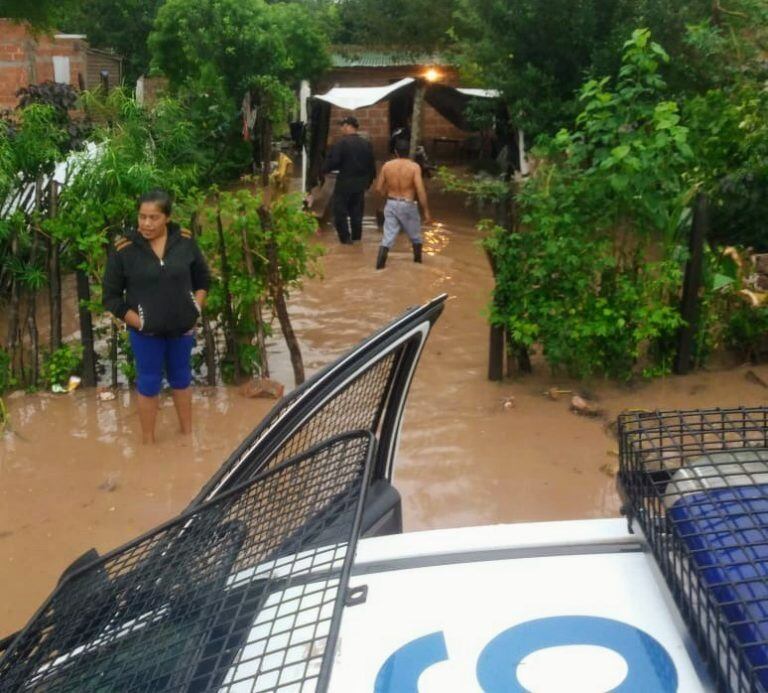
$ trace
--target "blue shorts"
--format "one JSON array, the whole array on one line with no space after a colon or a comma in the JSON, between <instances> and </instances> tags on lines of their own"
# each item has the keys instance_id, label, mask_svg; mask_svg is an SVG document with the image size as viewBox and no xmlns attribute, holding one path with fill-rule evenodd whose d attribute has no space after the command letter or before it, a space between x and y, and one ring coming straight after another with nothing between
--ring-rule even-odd
<instances>
[{"instance_id":1,"label":"blue shorts","mask_svg":"<svg viewBox=\"0 0 768 693\"><path fill-rule=\"evenodd\" d=\"M129 337L135 360L137 376L136 386L139 393L148 397L157 396L161 389L164 370L171 388L180 390L188 388L192 380L191 365L191 352L196 340L192 334L179 337L166 337L143 334L133 329L129 329Z\"/></svg>"}]
</instances>

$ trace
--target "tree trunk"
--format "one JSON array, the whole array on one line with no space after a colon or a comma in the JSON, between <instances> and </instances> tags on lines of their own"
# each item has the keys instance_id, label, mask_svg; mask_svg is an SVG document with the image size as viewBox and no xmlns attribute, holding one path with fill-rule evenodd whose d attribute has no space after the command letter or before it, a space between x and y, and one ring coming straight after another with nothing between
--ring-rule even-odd
<instances>
[{"instance_id":1,"label":"tree trunk","mask_svg":"<svg viewBox=\"0 0 768 693\"><path fill-rule=\"evenodd\" d=\"M214 335L208 317L203 315L201 320L203 335L205 360L207 372L207 384L212 387L216 385L216 348ZM202 231L198 212L196 211L191 215L190 224L190 228L195 238L199 236Z\"/></svg>"},{"instance_id":2,"label":"tree trunk","mask_svg":"<svg viewBox=\"0 0 768 693\"><path fill-rule=\"evenodd\" d=\"M262 172L261 181L263 189L263 202L258 211L262 226L262 231L267 239L268 283L271 299L289 351L296 385L302 384L305 379L303 363L300 347L291 323L281 278L276 245L273 237L274 229L270 207L271 200L270 179L272 125L268 117L261 115L260 125L262 152ZM262 114L269 113L269 105L261 96L259 105Z\"/></svg>"},{"instance_id":3,"label":"tree trunk","mask_svg":"<svg viewBox=\"0 0 768 693\"><path fill-rule=\"evenodd\" d=\"M6 343L6 349L8 353L11 371L18 376L19 381L23 383L23 370L20 360L19 348L21 341L19 337L20 309L20 298L18 280L12 280L11 289L10 310Z\"/></svg>"},{"instance_id":4,"label":"tree trunk","mask_svg":"<svg viewBox=\"0 0 768 693\"><path fill-rule=\"evenodd\" d=\"M236 382L240 380L241 375L239 357L237 350L237 345L235 331L234 316L232 306L232 297L230 289L230 275L226 249L226 245L220 208L218 209L216 219L222 270L222 282L225 295L224 310L224 330L227 356L233 360L234 377Z\"/></svg>"},{"instance_id":5,"label":"tree trunk","mask_svg":"<svg viewBox=\"0 0 768 693\"><path fill-rule=\"evenodd\" d=\"M269 290L278 320L289 351L294 374L295 383L297 386L303 383L305 379L305 374L300 346L291 323L280 273L276 244L272 237L273 229L271 214L268 208L262 204L258 211L262 224L262 228L268 239L267 248Z\"/></svg>"},{"instance_id":6,"label":"tree trunk","mask_svg":"<svg viewBox=\"0 0 768 693\"><path fill-rule=\"evenodd\" d=\"M260 297L256 302L254 308L258 327L257 334L257 338L260 354L260 361L261 377L266 378L270 378L270 372L266 345L262 305L262 300Z\"/></svg>"},{"instance_id":7,"label":"tree trunk","mask_svg":"<svg viewBox=\"0 0 768 693\"><path fill-rule=\"evenodd\" d=\"M39 374L39 333L36 318L36 294L32 291L28 291L27 296L27 315L26 319L30 342L30 385L35 388L38 386Z\"/></svg>"},{"instance_id":8,"label":"tree trunk","mask_svg":"<svg viewBox=\"0 0 768 693\"><path fill-rule=\"evenodd\" d=\"M30 364L30 383L35 389L38 385L39 367L39 334L36 317L36 292L31 288L27 288L27 314L26 318L27 328L29 334L31 363ZM36 227L31 226L30 231L32 238L30 256L30 266L34 267L37 260L37 253L39 241L39 233ZM41 206L40 193L40 183L38 180L36 198L36 206L39 211Z\"/></svg>"},{"instance_id":9,"label":"tree trunk","mask_svg":"<svg viewBox=\"0 0 768 693\"><path fill-rule=\"evenodd\" d=\"M207 372L207 379L208 385L212 387L216 385L216 349L214 335L208 317L202 317L202 325L205 348L205 357Z\"/></svg>"},{"instance_id":10,"label":"tree trunk","mask_svg":"<svg viewBox=\"0 0 768 693\"><path fill-rule=\"evenodd\" d=\"M252 307L252 313L256 328L256 336L259 347L259 376L269 378L269 368L266 351L264 336L264 332L261 308L261 299L259 298L254 303ZM243 251L247 272L250 278L255 281L257 279L251 251L248 242L246 229L242 229L242 235Z\"/></svg>"},{"instance_id":11,"label":"tree trunk","mask_svg":"<svg viewBox=\"0 0 768 693\"><path fill-rule=\"evenodd\" d=\"M118 341L119 337L118 330L116 323L113 321L111 325L110 352L111 370L111 386L116 389L118 386Z\"/></svg>"},{"instance_id":12,"label":"tree trunk","mask_svg":"<svg viewBox=\"0 0 768 693\"><path fill-rule=\"evenodd\" d=\"M20 332L20 306L21 300L19 282L17 278L13 277L11 281L11 289L10 293L8 327L6 341L6 348L9 356L12 372L15 372L19 377L20 382L23 382L23 369L19 362ZM11 254L14 258L18 256L18 236L14 231L10 241Z\"/></svg>"},{"instance_id":13,"label":"tree trunk","mask_svg":"<svg viewBox=\"0 0 768 693\"><path fill-rule=\"evenodd\" d=\"M85 386L93 388L96 384L96 360L94 344L92 317L89 306L91 299L90 287L87 273L82 269L78 269L76 273L79 319L81 335L81 343L83 347L83 382Z\"/></svg>"},{"instance_id":14,"label":"tree trunk","mask_svg":"<svg viewBox=\"0 0 768 693\"><path fill-rule=\"evenodd\" d=\"M62 295L60 259L60 247L58 241L54 238L50 238L48 242L49 299L50 331L50 347L51 353L61 347L62 343ZM50 203L49 214L50 218L56 218L58 209L58 185L52 180L50 188Z\"/></svg>"}]
</instances>

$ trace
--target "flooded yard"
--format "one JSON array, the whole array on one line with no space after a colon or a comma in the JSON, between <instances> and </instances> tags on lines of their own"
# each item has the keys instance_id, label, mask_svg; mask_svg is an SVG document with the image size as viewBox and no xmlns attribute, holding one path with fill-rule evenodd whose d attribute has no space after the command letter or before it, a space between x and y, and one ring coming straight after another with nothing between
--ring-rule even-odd
<instances>
[{"instance_id":1,"label":"flooded yard","mask_svg":"<svg viewBox=\"0 0 768 693\"><path fill-rule=\"evenodd\" d=\"M320 235L329 250L322 261L323 275L310 281L289 302L295 329L301 341L308 374L314 372L405 309L445 291L450 297L424 352L408 404L394 479L404 498L404 519L407 530L519 521L614 516L620 511L612 473L618 449L607 425L624 408L682 408L765 404L768 391L758 380L768 381L768 368L746 366L667 379L631 389L601 382L587 384L604 415L586 419L569 411L569 394L553 402L543 394L551 387L576 391L580 385L551 377L542 366L535 375L494 384L486 380L488 328L483 314L493 285L490 270L473 229L472 214L454 201L434 200L435 226L426 233L424 265L413 264L407 239L400 237L384 271L373 270L379 238L369 207L363 244L339 246L330 228ZM22 626L54 585L64 567L93 545L103 553L183 510L209 476L272 406L272 401L242 398L234 387L198 388L194 391L195 431L190 440L179 437L170 398L163 397L156 447L142 447L131 393L123 392L114 401L100 401L92 390L64 395L18 395L8 399L12 425L0 443L0 637ZM271 346L272 376L290 385L291 365L280 341Z\"/></svg>"}]
</instances>

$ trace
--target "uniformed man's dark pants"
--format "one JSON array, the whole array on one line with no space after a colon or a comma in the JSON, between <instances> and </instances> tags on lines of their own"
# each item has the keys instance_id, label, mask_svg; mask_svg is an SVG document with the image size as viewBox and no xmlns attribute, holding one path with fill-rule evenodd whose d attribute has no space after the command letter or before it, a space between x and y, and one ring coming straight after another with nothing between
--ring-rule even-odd
<instances>
[{"instance_id":1,"label":"uniformed man's dark pants","mask_svg":"<svg viewBox=\"0 0 768 693\"><path fill-rule=\"evenodd\" d=\"M337 190L334 194L333 208L334 216L334 223L341 243L347 243L361 239L362 233L362 223L364 208L365 191L353 192L341 192Z\"/></svg>"}]
</instances>

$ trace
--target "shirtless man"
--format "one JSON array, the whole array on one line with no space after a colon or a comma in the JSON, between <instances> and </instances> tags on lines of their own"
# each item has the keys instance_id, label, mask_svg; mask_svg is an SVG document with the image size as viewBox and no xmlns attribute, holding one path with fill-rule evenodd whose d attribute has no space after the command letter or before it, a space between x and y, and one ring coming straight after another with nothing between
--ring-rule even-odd
<instances>
[{"instance_id":1,"label":"shirtless man","mask_svg":"<svg viewBox=\"0 0 768 693\"><path fill-rule=\"evenodd\" d=\"M384 269L389 250L393 245L401 227L405 230L412 242L414 262L420 263L422 258L421 222L417 200L422 207L425 223L430 223L431 219L420 167L408 158L409 141L400 139L395 142L395 153L397 158L386 163L382 168L376 184L376 190L385 197L383 237L377 258L376 269Z\"/></svg>"}]
</instances>

